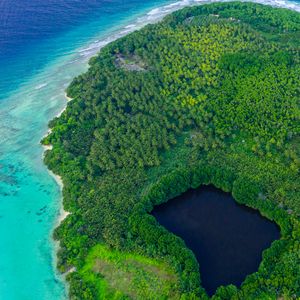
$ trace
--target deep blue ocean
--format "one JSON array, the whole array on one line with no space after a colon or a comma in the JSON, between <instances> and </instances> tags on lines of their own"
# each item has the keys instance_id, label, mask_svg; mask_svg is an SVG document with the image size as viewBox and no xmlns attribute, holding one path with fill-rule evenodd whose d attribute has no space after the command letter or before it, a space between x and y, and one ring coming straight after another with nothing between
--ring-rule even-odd
<instances>
[{"instance_id":1,"label":"deep blue ocean","mask_svg":"<svg viewBox=\"0 0 300 300\"><path fill-rule=\"evenodd\" d=\"M63 92L73 77L87 70L88 59L95 54L107 43L148 23L156 22L168 13L186 5L201 4L203 0L185 0L177 2L169 0L0 0L0 238L0 300L53 300L66 299L67 293L63 278L55 271L55 250L57 246L52 240L51 235L61 212L61 191L59 185L43 164L42 159L44 151L39 142L47 132L47 123L67 105ZM282 0L259 1L300 11L300 5Z\"/></svg>"}]
</instances>

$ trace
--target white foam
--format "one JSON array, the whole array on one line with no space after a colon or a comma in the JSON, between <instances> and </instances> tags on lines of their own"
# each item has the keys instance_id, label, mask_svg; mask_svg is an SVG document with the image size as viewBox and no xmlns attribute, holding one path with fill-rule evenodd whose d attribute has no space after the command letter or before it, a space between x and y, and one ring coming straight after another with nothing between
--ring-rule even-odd
<instances>
[{"instance_id":1,"label":"white foam","mask_svg":"<svg viewBox=\"0 0 300 300\"><path fill-rule=\"evenodd\" d=\"M81 49L78 52L81 57L89 58L94 55L102 48L111 42L130 33L140 29L144 26L148 24L155 23L161 20L168 14L187 6L191 6L195 5L211 3L216 2L227 2L231 0L217 1L219 0L182 0L150 10L149 12L142 16L137 18L134 22L125 26L121 28L116 32L105 38L101 40L97 40L90 44L87 48ZM300 12L300 5L294 2L282 0L252 0L252 2L257 3L290 9L295 11ZM242 1L240 2L245 2L248 0Z\"/></svg>"},{"instance_id":2,"label":"white foam","mask_svg":"<svg viewBox=\"0 0 300 300\"><path fill-rule=\"evenodd\" d=\"M127 29L135 28L137 26L134 24L130 24L124 27Z\"/></svg>"},{"instance_id":3,"label":"white foam","mask_svg":"<svg viewBox=\"0 0 300 300\"><path fill-rule=\"evenodd\" d=\"M37 90L41 89L49 84L45 83L43 83L38 85L35 87L35 90Z\"/></svg>"}]
</instances>

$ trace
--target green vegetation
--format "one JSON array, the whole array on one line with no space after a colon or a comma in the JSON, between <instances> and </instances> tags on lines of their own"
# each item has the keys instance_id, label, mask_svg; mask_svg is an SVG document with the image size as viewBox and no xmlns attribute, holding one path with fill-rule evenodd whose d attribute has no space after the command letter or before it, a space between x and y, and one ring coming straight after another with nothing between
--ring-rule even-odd
<instances>
[{"instance_id":1,"label":"green vegetation","mask_svg":"<svg viewBox=\"0 0 300 300\"><path fill-rule=\"evenodd\" d=\"M52 144L54 149L46 153L45 162L54 172L62 176L64 184L64 207L71 213L55 232L55 238L60 240L61 249L58 254L58 268L63 272L74 266L76 271L68 275L71 299L156 299L172 298L191 299L208 299L207 295L201 285L198 262L183 241L160 226L150 213L154 206L201 184L213 184L225 191L230 191L238 202L257 209L268 218L277 222L281 229L281 238L263 253L263 259L258 271L248 276L240 287L219 287L212 299L296 299L300 297L300 177L299 117L300 79L300 13L249 3L232 2L206 5L183 9L168 16L160 23L146 27L106 46L97 57L91 58L89 71L74 79L67 92L72 99L63 115L50 122L52 133L43 140L43 144ZM128 65L137 65L144 70L131 70ZM116 62L121 56L122 64Z\"/></svg>"},{"instance_id":2,"label":"green vegetation","mask_svg":"<svg viewBox=\"0 0 300 300\"><path fill-rule=\"evenodd\" d=\"M71 290L71 295L78 296L78 291L86 292L75 283L80 278L84 278L84 282L97 282L95 290L98 299L125 299L124 294L129 298L152 299L179 299L178 280L171 269L164 263L137 255L111 250L102 245L98 245L92 248L86 260L86 265L79 271L80 277L76 274L70 276L74 283Z\"/></svg>"}]
</instances>

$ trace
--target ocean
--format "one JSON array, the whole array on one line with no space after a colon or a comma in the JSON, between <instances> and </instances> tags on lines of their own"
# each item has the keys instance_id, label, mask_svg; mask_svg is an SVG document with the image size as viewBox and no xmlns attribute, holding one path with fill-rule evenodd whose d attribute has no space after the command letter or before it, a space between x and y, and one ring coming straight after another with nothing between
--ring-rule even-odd
<instances>
[{"instance_id":1,"label":"ocean","mask_svg":"<svg viewBox=\"0 0 300 300\"><path fill-rule=\"evenodd\" d=\"M47 132L48 121L58 114L66 105L64 91L73 77L87 70L88 59L99 51L99 49L111 41L145 25L159 20L168 13L184 6L202 3L201 0L185 0L177 2L166 0L63 0L0 0L0 216L0 300L53 300L66 299L67 293L63 278L55 271L55 250L57 246L51 238L52 230L56 226L61 207L61 194L60 187L45 167L42 160L43 149L39 142ZM294 2L266 0L257 1L300 11L300 2Z\"/></svg>"}]
</instances>

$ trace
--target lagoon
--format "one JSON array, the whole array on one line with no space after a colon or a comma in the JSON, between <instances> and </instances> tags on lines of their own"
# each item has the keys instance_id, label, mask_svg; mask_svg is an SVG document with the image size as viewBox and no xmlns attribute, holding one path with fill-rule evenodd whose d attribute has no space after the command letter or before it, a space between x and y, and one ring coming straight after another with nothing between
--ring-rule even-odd
<instances>
[{"instance_id":1,"label":"lagoon","mask_svg":"<svg viewBox=\"0 0 300 300\"><path fill-rule=\"evenodd\" d=\"M273 222L261 216L259 212L250 208L238 204L229 193L226 193L211 186L202 186L197 189L191 189L179 196L155 208L152 213L161 225L184 240L188 248L192 250L199 262L202 285L210 296L212 295L220 285L224 285L233 284L239 286L244 280L247 275L256 272L262 259L262 252L271 245L272 242L280 237L280 232L278 226Z\"/></svg>"}]
</instances>

